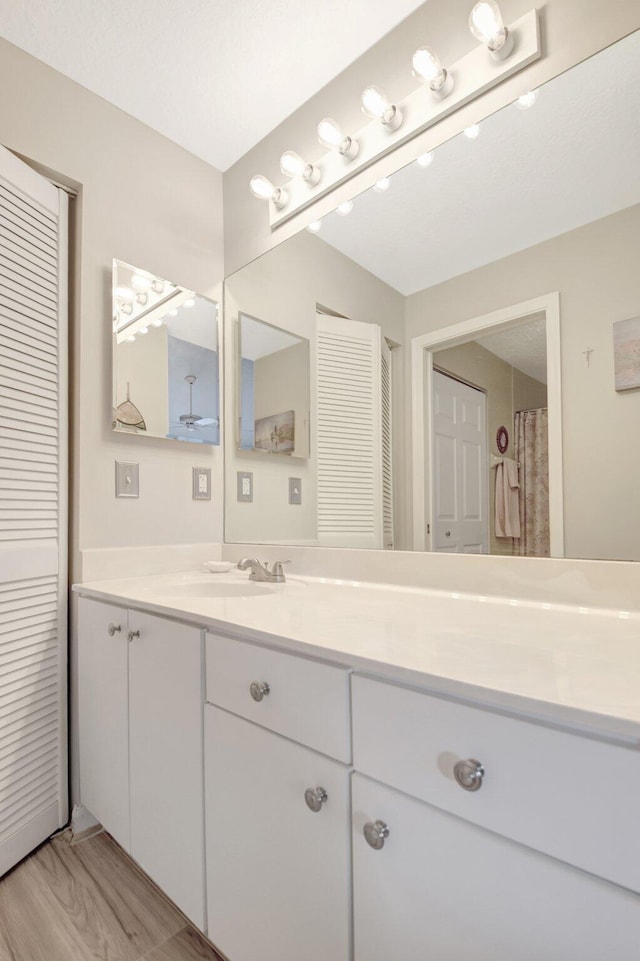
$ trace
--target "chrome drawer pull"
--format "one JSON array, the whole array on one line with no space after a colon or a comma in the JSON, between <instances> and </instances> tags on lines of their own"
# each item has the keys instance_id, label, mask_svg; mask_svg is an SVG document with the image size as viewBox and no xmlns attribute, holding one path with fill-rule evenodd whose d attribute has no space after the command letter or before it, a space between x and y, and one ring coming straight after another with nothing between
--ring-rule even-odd
<instances>
[{"instance_id":1,"label":"chrome drawer pull","mask_svg":"<svg viewBox=\"0 0 640 961\"><path fill-rule=\"evenodd\" d=\"M370 846L376 850L381 850L384 846L385 840L389 835L389 829L386 823L380 820L373 822L367 822L364 827L363 831L365 839Z\"/></svg>"},{"instance_id":2,"label":"chrome drawer pull","mask_svg":"<svg viewBox=\"0 0 640 961\"><path fill-rule=\"evenodd\" d=\"M113 623L109 623L107 630L109 636L112 637L117 633L120 633L122 629L120 624L117 625Z\"/></svg>"},{"instance_id":3,"label":"chrome drawer pull","mask_svg":"<svg viewBox=\"0 0 640 961\"><path fill-rule=\"evenodd\" d=\"M140 638L140 631L138 630L129 630L128 633L128 641L131 642L136 638Z\"/></svg>"},{"instance_id":4,"label":"chrome drawer pull","mask_svg":"<svg viewBox=\"0 0 640 961\"><path fill-rule=\"evenodd\" d=\"M305 801L308 807L312 812L317 813L322 809L322 804L328 800L328 795L326 791L323 787L317 787L315 788L308 788L305 792Z\"/></svg>"},{"instance_id":5,"label":"chrome drawer pull","mask_svg":"<svg viewBox=\"0 0 640 961\"><path fill-rule=\"evenodd\" d=\"M482 785L483 778L485 774L485 770L482 764L478 760L472 759L461 760L456 763L454 767L454 775L457 782L463 789L472 792L479 790Z\"/></svg>"},{"instance_id":6,"label":"chrome drawer pull","mask_svg":"<svg viewBox=\"0 0 640 961\"><path fill-rule=\"evenodd\" d=\"M270 688L267 682L259 682L253 681L250 685L249 689L252 699L257 702L261 702L265 696L268 696L270 692Z\"/></svg>"}]
</instances>

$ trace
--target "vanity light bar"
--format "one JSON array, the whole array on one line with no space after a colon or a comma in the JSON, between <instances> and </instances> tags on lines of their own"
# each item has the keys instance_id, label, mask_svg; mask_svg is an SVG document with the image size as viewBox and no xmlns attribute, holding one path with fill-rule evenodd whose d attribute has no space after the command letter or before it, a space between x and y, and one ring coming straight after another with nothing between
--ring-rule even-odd
<instances>
[{"instance_id":1,"label":"vanity light bar","mask_svg":"<svg viewBox=\"0 0 640 961\"><path fill-rule=\"evenodd\" d=\"M286 190L277 187L261 174L251 178L250 189L255 196L269 201L270 224L272 229L283 223L389 153L431 127L445 117L541 57L538 16L535 8L507 28L495 0L482 0L472 7L469 23L471 31L481 44L450 67L444 67L435 52L425 45L417 49L412 58L413 74L422 81L422 85L404 100L401 107L393 102L376 86L370 85L362 92L361 105L371 121L353 136L345 136L335 120L326 117L318 124L318 138L330 150L317 165L310 164L293 151L286 151L281 158L281 170L291 178Z\"/></svg>"}]
</instances>

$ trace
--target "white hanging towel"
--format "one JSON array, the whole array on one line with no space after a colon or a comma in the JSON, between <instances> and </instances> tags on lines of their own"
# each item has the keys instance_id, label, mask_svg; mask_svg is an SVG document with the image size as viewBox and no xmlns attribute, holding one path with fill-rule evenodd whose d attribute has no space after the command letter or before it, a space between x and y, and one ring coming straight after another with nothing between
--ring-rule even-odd
<instances>
[{"instance_id":1,"label":"white hanging towel","mask_svg":"<svg viewBox=\"0 0 640 961\"><path fill-rule=\"evenodd\" d=\"M495 533L497 537L507 537L520 538L521 534L519 511L519 492L518 465L513 459L503 458L501 462L496 462L495 493Z\"/></svg>"}]
</instances>

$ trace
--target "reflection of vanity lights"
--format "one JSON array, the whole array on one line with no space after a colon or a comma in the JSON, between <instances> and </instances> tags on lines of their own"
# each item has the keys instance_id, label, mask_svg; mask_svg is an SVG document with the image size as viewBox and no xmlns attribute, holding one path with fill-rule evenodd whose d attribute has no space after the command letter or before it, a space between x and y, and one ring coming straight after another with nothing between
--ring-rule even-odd
<instances>
[{"instance_id":1,"label":"reflection of vanity lights","mask_svg":"<svg viewBox=\"0 0 640 961\"><path fill-rule=\"evenodd\" d=\"M382 193L386 191L389 187L391 182L389 177L384 177L379 180L373 185L373 189L375 192Z\"/></svg>"},{"instance_id":2,"label":"reflection of vanity lights","mask_svg":"<svg viewBox=\"0 0 640 961\"><path fill-rule=\"evenodd\" d=\"M184 301L183 306L186 308L190 308L194 306L195 304L195 299L191 298Z\"/></svg>"},{"instance_id":3,"label":"reflection of vanity lights","mask_svg":"<svg viewBox=\"0 0 640 961\"><path fill-rule=\"evenodd\" d=\"M250 179L250 190L255 197L262 199L271 200L277 209L281 209L286 206L288 199L288 193L282 188L276 188L269 179L262 175L256 175Z\"/></svg>"},{"instance_id":4,"label":"reflection of vanity lights","mask_svg":"<svg viewBox=\"0 0 640 961\"><path fill-rule=\"evenodd\" d=\"M341 216L345 216L349 214L353 209L353 201L347 201L340 204L336 209L336 213Z\"/></svg>"},{"instance_id":5,"label":"reflection of vanity lights","mask_svg":"<svg viewBox=\"0 0 640 961\"><path fill-rule=\"evenodd\" d=\"M141 327L137 330L137 334L144 335L148 333L148 327Z\"/></svg>"},{"instance_id":6,"label":"reflection of vanity lights","mask_svg":"<svg viewBox=\"0 0 640 961\"><path fill-rule=\"evenodd\" d=\"M132 303L128 302L121 304L120 308L120 312L127 315L131 315L133 311Z\"/></svg>"},{"instance_id":7,"label":"reflection of vanity lights","mask_svg":"<svg viewBox=\"0 0 640 961\"><path fill-rule=\"evenodd\" d=\"M505 26L498 4L493 0L481 0L472 9L469 20L469 27L473 35L482 43L486 45L492 57L498 61L506 59L512 52L514 45L513 36Z\"/></svg>"},{"instance_id":8,"label":"reflection of vanity lights","mask_svg":"<svg viewBox=\"0 0 640 961\"><path fill-rule=\"evenodd\" d=\"M466 138L472 141L477 139L480 133L480 126L477 124L472 124L464 129L463 133Z\"/></svg>"},{"instance_id":9,"label":"reflection of vanity lights","mask_svg":"<svg viewBox=\"0 0 640 961\"><path fill-rule=\"evenodd\" d=\"M516 102L517 109L525 110L534 105L537 99L537 91L530 91L517 98Z\"/></svg>"},{"instance_id":10,"label":"reflection of vanity lights","mask_svg":"<svg viewBox=\"0 0 640 961\"><path fill-rule=\"evenodd\" d=\"M168 313L169 316L176 317L178 314L178 310L174 308L174 309L169 310Z\"/></svg>"},{"instance_id":11,"label":"reflection of vanity lights","mask_svg":"<svg viewBox=\"0 0 640 961\"><path fill-rule=\"evenodd\" d=\"M133 335L125 338L125 341L129 343L131 343L135 342L135 336Z\"/></svg>"},{"instance_id":12,"label":"reflection of vanity lights","mask_svg":"<svg viewBox=\"0 0 640 961\"><path fill-rule=\"evenodd\" d=\"M324 118L318 125L317 130L319 141L328 148L333 150L337 150L340 155L346 159L353 160L357 155L359 151L359 146L358 141L344 134L336 122L330 118Z\"/></svg>"},{"instance_id":13,"label":"reflection of vanity lights","mask_svg":"<svg viewBox=\"0 0 640 961\"><path fill-rule=\"evenodd\" d=\"M283 174L290 177L299 177L310 186L314 186L318 184L321 177L321 173L320 169L312 164L308 163L298 154L295 151L289 150L282 154L280 162L280 167Z\"/></svg>"},{"instance_id":14,"label":"reflection of vanity lights","mask_svg":"<svg viewBox=\"0 0 640 961\"><path fill-rule=\"evenodd\" d=\"M397 106L389 102L382 91L374 85L366 87L361 96L361 100L362 110L368 115L374 119L379 120L382 125L391 132L398 130L402 123L403 119L402 113Z\"/></svg>"},{"instance_id":15,"label":"reflection of vanity lights","mask_svg":"<svg viewBox=\"0 0 640 961\"><path fill-rule=\"evenodd\" d=\"M432 164L433 160L433 154L430 152L426 152L416 157L416 164L422 168L427 168Z\"/></svg>"},{"instance_id":16,"label":"reflection of vanity lights","mask_svg":"<svg viewBox=\"0 0 640 961\"><path fill-rule=\"evenodd\" d=\"M158 328L162 326L164 322L164 318L158 318L151 321L152 325Z\"/></svg>"},{"instance_id":17,"label":"reflection of vanity lights","mask_svg":"<svg viewBox=\"0 0 640 961\"><path fill-rule=\"evenodd\" d=\"M146 292L138 292L135 297L136 303L141 306L145 306L148 301L148 296Z\"/></svg>"},{"instance_id":18,"label":"reflection of vanity lights","mask_svg":"<svg viewBox=\"0 0 640 961\"><path fill-rule=\"evenodd\" d=\"M414 75L427 84L432 94L443 100L453 89L453 79L450 74L442 65L437 55L427 47L423 46L417 49L413 54L412 63Z\"/></svg>"},{"instance_id":19,"label":"reflection of vanity lights","mask_svg":"<svg viewBox=\"0 0 640 961\"><path fill-rule=\"evenodd\" d=\"M125 301L132 301L135 295L133 290L125 286L117 286L114 291L115 297L120 300Z\"/></svg>"},{"instance_id":20,"label":"reflection of vanity lights","mask_svg":"<svg viewBox=\"0 0 640 961\"><path fill-rule=\"evenodd\" d=\"M317 233L321 230L321 221L317 220L310 223L307 227L308 232Z\"/></svg>"},{"instance_id":21,"label":"reflection of vanity lights","mask_svg":"<svg viewBox=\"0 0 640 961\"><path fill-rule=\"evenodd\" d=\"M152 280L149 276L137 273L134 273L131 279L131 283L134 288L139 291L144 291L149 290L152 286Z\"/></svg>"}]
</instances>

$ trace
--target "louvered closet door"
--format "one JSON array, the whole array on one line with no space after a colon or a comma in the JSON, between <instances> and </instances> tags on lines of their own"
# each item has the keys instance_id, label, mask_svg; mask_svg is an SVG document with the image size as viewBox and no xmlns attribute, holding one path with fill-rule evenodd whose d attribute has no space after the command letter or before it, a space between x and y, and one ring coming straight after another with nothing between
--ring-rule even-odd
<instances>
[{"instance_id":1,"label":"louvered closet door","mask_svg":"<svg viewBox=\"0 0 640 961\"><path fill-rule=\"evenodd\" d=\"M66 683L66 537L67 461L66 352L67 196L0 146L0 876L67 820Z\"/></svg>"},{"instance_id":2,"label":"louvered closet door","mask_svg":"<svg viewBox=\"0 0 640 961\"><path fill-rule=\"evenodd\" d=\"M383 547L382 430L381 387L381 329L375 325L317 314L317 467L318 543L324 546L379 548Z\"/></svg>"}]
</instances>

